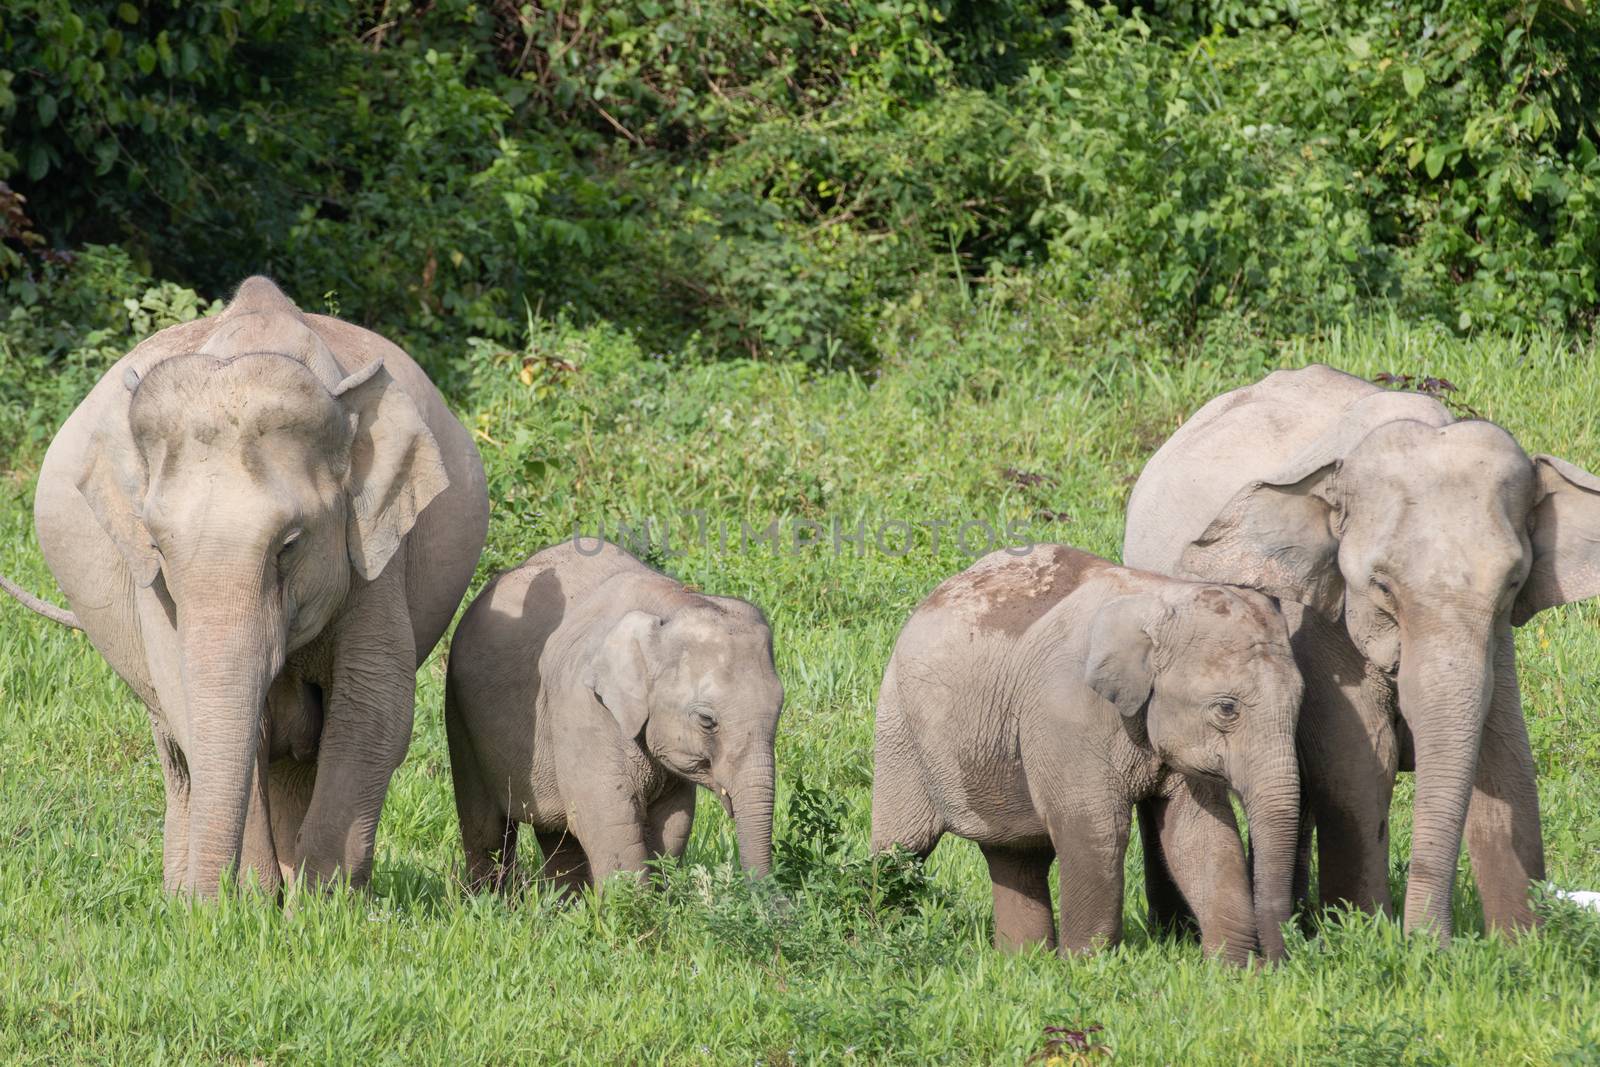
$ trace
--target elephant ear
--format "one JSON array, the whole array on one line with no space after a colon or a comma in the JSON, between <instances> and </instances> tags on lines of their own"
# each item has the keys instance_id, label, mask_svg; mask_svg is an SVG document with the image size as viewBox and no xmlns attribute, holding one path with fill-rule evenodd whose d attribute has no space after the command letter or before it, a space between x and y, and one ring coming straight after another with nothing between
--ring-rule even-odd
<instances>
[{"instance_id":1,"label":"elephant ear","mask_svg":"<svg viewBox=\"0 0 1600 1067\"><path fill-rule=\"evenodd\" d=\"M1153 690L1155 672L1153 632L1167 610L1152 597L1143 595L1129 595L1109 601L1094 614L1084 682L1096 693L1115 707L1122 716L1131 718L1143 712Z\"/></svg>"},{"instance_id":2,"label":"elephant ear","mask_svg":"<svg viewBox=\"0 0 1600 1067\"><path fill-rule=\"evenodd\" d=\"M348 557L364 579L373 580L381 573L428 504L450 484L438 444L411 398L384 368L380 356L339 383L332 391L354 418L348 481L350 504L347 526Z\"/></svg>"},{"instance_id":3,"label":"elephant ear","mask_svg":"<svg viewBox=\"0 0 1600 1067\"><path fill-rule=\"evenodd\" d=\"M159 570L159 558L150 534L142 518L142 509L149 485L143 458L133 443L126 405L115 405L116 409L108 424L95 432L89 444L87 462L77 478L76 486L101 527L112 540L127 564L138 587L147 588L153 583ZM124 384L131 394L139 384L138 373L129 367L124 373Z\"/></svg>"},{"instance_id":4,"label":"elephant ear","mask_svg":"<svg viewBox=\"0 0 1600 1067\"><path fill-rule=\"evenodd\" d=\"M1204 580L1250 586L1280 599L1306 604L1327 617L1338 615L1345 586L1337 564L1338 540L1333 527L1337 519L1332 487L1341 463L1335 458L1316 465L1293 465L1275 478L1247 483L1227 504L1200 537L1185 547L1179 560L1182 573Z\"/></svg>"},{"instance_id":5,"label":"elephant ear","mask_svg":"<svg viewBox=\"0 0 1600 1067\"><path fill-rule=\"evenodd\" d=\"M1533 460L1541 494L1531 516L1530 533L1534 557L1531 570L1513 606L1512 623L1520 627L1542 609L1600 595L1600 478L1557 457L1539 454Z\"/></svg>"},{"instance_id":6,"label":"elephant ear","mask_svg":"<svg viewBox=\"0 0 1600 1067\"><path fill-rule=\"evenodd\" d=\"M656 631L664 620L645 612L634 610L626 613L607 635L598 654L592 662L584 683L613 717L624 736L630 739L637 737L647 721L651 650L656 640Z\"/></svg>"}]
</instances>

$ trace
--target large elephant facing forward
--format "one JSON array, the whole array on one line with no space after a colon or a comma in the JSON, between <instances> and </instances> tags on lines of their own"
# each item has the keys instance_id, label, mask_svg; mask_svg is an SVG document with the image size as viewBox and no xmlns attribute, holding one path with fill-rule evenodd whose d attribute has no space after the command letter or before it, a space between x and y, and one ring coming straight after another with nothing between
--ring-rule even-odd
<instances>
[{"instance_id":1,"label":"large elephant facing forward","mask_svg":"<svg viewBox=\"0 0 1600 1067\"><path fill-rule=\"evenodd\" d=\"M1558 458L1527 455L1508 433L1487 421L1456 421L1439 401L1419 394L1390 391L1323 366L1274 373L1259 383L1215 398L1184 424L1147 464L1130 499L1124 554L1128 564L1188 577L1254 586L1283 599L1306 689L1298 740L1309 811L1317 829L1322 900L1390 911L1387 871L1390 799L1397 769L1416 771L1413 844L1405 904L1405 928L1451 934L1451 898L1463 829L1490 928L1515 930L1534 924L1527 887L1545 874L1534 769L1517 684L1512 629L1543 608L1600 594L1600 480ZM1159 912L1170 891L1152 883L1152 907Z\"/></svg>"},{"instance_id":2,"label":"large elephant facing forward","mask_svg":"<svg viewBox=\"0 0 1600 1067\"><path fill-rule=\"evenodd\" d=\"M162 330L133 349L98 383L57 434L43 463L35 503L36 527L45 558L90 640L148 707L166 787L164 866L166 888L211 896L230 872L253 870L257 881L274 888L298 870L315 882L341 876L361 885L370 874L375 831L391 774L408 750L417 667L445 630L474 569L486 533L487 499L482 466L471 439L415 362L379 335L335 319L302 313L266 278L247 279L221 315Z\"/></svg>"}]
</instances>

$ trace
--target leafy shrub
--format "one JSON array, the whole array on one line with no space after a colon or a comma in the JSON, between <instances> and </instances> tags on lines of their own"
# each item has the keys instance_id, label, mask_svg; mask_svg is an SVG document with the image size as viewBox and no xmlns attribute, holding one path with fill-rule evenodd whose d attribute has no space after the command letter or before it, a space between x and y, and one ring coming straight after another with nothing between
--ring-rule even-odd
<instances>
[{"instance_id":1,"label":"leafy shrub","mask_svg":"<svg viewBox=\"0 0 1600 1067\"><path fill-rule=\"evenodd\" d=\"M1600 247L1596 146L1600 138L1600 21L1551 3L1486 5L1301 5L1299 25L1270 20L1259 30L1211 33L1179 48L1142 19L1079 6L1070 29L1071 55L1033 70L1007 98L1028 132L1006 165L1022 182L1039 187L1036 224L1051 242L1051 266L1065 291L1090 292L1106 270L1144 279L1147 311L1186 329L1222 309L1252 309L1291 329L1330 319L1352 303L1398 301L1460 327L1567 322L1594 308Z\"/></svg>"},{"instance_id":2,"label":"leafy shrub","mask_svg":"<svg viewBox=\"0 0 1600 1067\"><path fill-rule=\"evenodd\" d=\"M166 270L222 270L241 277L240 263L260 253L252 232L292 210L290 202L311 196L295 155L279 153L297 121L289 101L334 76L317 41L338 35L348 8L341 4L308 4L301 0L253 0L245 5L209 0L194 3L42 0L16 0L0 16L0 178L11 177L32 199L36 219L55 241L124 241L172 226L172 244L152 240L146 248Z\"/></svg>"},{"instance_id":3,"label":"leafy shrub","mask_svg":"<svg viewBox=\"0 0 1600 1067\"><path fill-rule=\"evenodd\" d=\"M1212 44L1204 41L1186 56L1153 42L1147 23L1079 6L1070 33L1074 45L1068 58L1049 68L1035 67L1007 99L1028 125L1006 169L1033 191L1038 205L1030 221L1050 240L1050 272L1067 296L1091 298L1100 278L1119 272L1138 279L1148 311L1185 330L1216 311L1265 306L1292 328L1362 296L1382 295L1384 257L1377 250L1348 164L1299 129L1251 119L1253 111L1226 106L1216 70L1199 56Z\"/></svg>"},{"instance_id":4,"label":"leafy shrub","mask_svg":"<svg viewBox=\"0 0 1600 1067\"><path fill-rule=\"evenodd\" d=\"M798 971L796 979L842 966L855 967L879 952L909 963L937 958L939 940L954 933L947 916L940 915L942 900L924 880L920 862L898 851L872 859L850 853L840 822L844 807L839 799L797 780L786 813L790 828L775 838L773 877L753 881L731 861L711 866L666 860L657 864L655 880L648 883L621 881L608 885L603 912L595 911L595 921L615 944L646 944L695 932L715 941L724 951ZM818 1024L855 1028L856 1015L841 1019L820 1005Z\"/></svg>"},{"instance_id":5,"label":"leafy shrub","mask_svg":"<svg viewBox=\"0 0 1600 1067\"><path fill-rule=\"evenodd\" d=\"M29 279L0 283L15 301L0 322L0 445L13 465L38 459L64 420L111 365L145 337L159 329L221 310L221 301L208 301L183 286L150 278L121 249L88 246L71 256L37 261Z\"/></svg>"},{"instance_id":6,"label":"leafy shrub","mask_svg":"<svg viewBox=\"0 0 1600 1067\"><path fill-rule=\"evenodd\" d=\"M802 773L796 773L790 790L786 832L774 841L774 882L794 892L817 888L817 882L826 882L834 907L867 921L880 921L899 912L912 911L929 889L920 861L899 848L874 857L861 856L849 849L843 825L847 807L839 793L809 784Z\"/></svg>"},{"instance_id":7,"label":"leafy shrub","mask_svg":"<svg viewBox=\"0 0 1600 1067\"><path fill-rule=\"evenodd\" d=\"M470 337L510 344L530 310L621 325L647 348L709 358L786 356L819 368L875 366L885 329L919 294L955 279L1091 309L1112 291L1131 325L1197 344L1215 321L1263 340L1312 329L1368 305L1395 305L1462 330L1585 323L1600 301L1600 14L1557 0L1415 2L1148 0L1144 3L782 0L747 6L672 0L306 4L301 0L182 4L21 0L0 21L0 176L25 196L38 231L57 247L116 240L152 272L216 297L246 273L268 269L305 303L336 291L343 313L409 343L442 375Z\"/></svg>"}]
</instances>

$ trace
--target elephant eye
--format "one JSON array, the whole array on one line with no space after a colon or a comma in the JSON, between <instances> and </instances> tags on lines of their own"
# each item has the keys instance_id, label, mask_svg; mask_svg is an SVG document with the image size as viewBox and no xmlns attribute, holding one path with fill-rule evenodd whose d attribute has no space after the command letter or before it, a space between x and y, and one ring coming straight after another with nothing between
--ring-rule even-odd
<instances>
[{"instance_id":1,"label":"elephant eye","mask_svg":"<svg viewBox=\"0 0 1600 1067\"><path fill-rule=\"evenodd\" d=\"M1212 715L1214 720L1219 727L1227 728L1237 722L1240 715L1238 701L1230 697L1222 697L1214 701L1212 705Z\"/></svg>"},{"instance_id":2,"label":"elephant eye","mask_svg":"<svg viewBox=\"0 0 1600 1067\"><path fill-rule=\"evenodd\" d=\"M291 549L299 540L303 531L299 529L294 529L287 533L281 542L279 551L281 555Z\"/></svg>"},{"instance_id":3,"label":"elephant eye","mask_svg":"<svg viewBox=\"0 0 1600 1067\"><path fill-rule=\"evenodd\" d=\"M695 714L695 718L698 725L704 730L708 732L714 731L718 725L717 720L714 716L706 712L702 711Z\"/></svg>"}]
</instances>

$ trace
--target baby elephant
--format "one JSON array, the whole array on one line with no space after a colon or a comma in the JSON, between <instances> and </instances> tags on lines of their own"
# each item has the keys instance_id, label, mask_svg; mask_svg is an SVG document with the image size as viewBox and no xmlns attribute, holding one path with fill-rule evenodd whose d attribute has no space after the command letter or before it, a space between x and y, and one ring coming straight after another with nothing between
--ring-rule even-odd
<instances>
[{"instance_id":1,"label":"baby elephant","mask_svg":"<svg viewBox=\"0 0 1600 1067\"><path fill-rule=\"evenodd\" d=\"M993 880L996 946L1003 949L1056 941L1047 879L1052 859L1060 858L1061 950L1083 952L1120 939L1130 810L1139 799L1152 799L1141 833L1158 835L1175 881L1197 916L1205 949L1241 964L1254 952L1273 960L1285 952L1280 927L1289 917L1300 802L1294 737L1302 689L1283 618L1273 600L1252 590L1180 581L1117 566L1068 546L1040 545L1024 556L997 551L941 584L913 613L898 639L883 681L877 714L872 829L874 851L898 844L926 857L946 831L978 842ZM1252 840L1255 896L1229 800L1230 785L1243 800Z\"/></svg>"},{"instance_id":2,"label":"baby elephant","mask_svg":"<svg viewBox=\"0 0 1600 1067\"><path fill-rule=\"evenodd\" d=\"M514 868L518 823L532 824L544 854L540 877L566 890L601 884L616 871L640 872L650 858L683 855L692 828L696 784L714 790L734 820L743 865L762 875L769 866L774 784L773 744L784 693L773 665L770 631L760 610L745 601L695 593L608 543L593 553L564 541L496 577L472 603L457 629L449 657L445 719L469 885L502 888Z\"/></svg>"}]
</instances>

